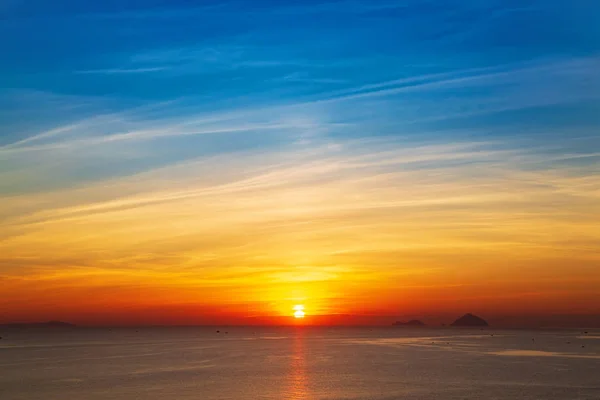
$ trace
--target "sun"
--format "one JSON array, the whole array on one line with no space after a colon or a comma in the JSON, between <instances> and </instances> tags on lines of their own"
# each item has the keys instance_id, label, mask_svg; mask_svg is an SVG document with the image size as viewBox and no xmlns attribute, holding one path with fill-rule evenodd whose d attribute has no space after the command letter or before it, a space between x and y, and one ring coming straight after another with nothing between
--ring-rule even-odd
<instances>
[{"instance_id":1,"label":"sun","mask_svg":"<svg viewBox=\"0 0 600 400\"><path fill-rule=\"evenodd\" d=\"M294 318L299 319L303 318L305 317L304 306L302 305L296 305L293 307L294 311Z\"/></svg>"}]
</instances>

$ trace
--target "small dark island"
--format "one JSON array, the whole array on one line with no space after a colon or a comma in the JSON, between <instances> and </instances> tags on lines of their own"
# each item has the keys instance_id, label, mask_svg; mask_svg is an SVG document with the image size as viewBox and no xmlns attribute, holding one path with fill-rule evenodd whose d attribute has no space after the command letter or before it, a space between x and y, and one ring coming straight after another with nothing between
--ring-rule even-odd
<instances>
[{"instance_id":1,"label":"small dark island","mask_svg":"<svg viewBox=\"0 0 600 400\"><path fill-rule=\"evenodd\" d=\"M422 327L426 325L421 321L419 320L414 319L416 320L411 320L406 322L402 321L397 321L392 324L394 326L416 327Z\"/></svg>"},{"instance_id":2,"label":"small dark island","mask_svg":"<svg viewBox=\"0 0 600 400\"><path fill-rule=\"evenodd\" d=\"M450 326L457 327L485 327L490 325L486 321L481 318L470 313L467 313L453 322Z\"/></svg>"}]
</instances>

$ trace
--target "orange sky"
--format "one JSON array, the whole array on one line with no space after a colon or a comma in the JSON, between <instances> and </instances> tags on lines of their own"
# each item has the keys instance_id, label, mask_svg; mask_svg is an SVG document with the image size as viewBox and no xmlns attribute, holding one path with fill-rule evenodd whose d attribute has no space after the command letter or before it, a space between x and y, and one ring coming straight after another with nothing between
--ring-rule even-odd
<instances>
[{"instance_id":1,"label":"orange sky","mask_svg":"<svg viewBox=\"0 0 600 400\"><path fill-rule=\"evenodd\" d=\"M496 162L481 165L474 177L469 165L449 166L432 174L433 169L402 171L402 152L437 160L449 157L482 157L458 146L433 146L387 151L395 143L384 143L384 147L358 148L353 156L334 154L315 157L284 152L260 159L241 153L234 162L247 166L242 176L216 176L211 183L203 177L208 165L197 162L85 186L4 198L4 212L12 215L2 227L0 319L4 322L61 319L82 323L166 323L170 324L235 323L293 315L294 304L305 304L307 316L335 314L372 315L441 315L474 312L489 315L600 314L600 256L598 252L600 218L599 184L598 178L556 168L533 173L522 168L516 150L486 155ZM386 163L398 163L400 170L382 173L377 167ZM295 160L289 165L276 162L286 158Z\"/></svg>"}]
</instances>

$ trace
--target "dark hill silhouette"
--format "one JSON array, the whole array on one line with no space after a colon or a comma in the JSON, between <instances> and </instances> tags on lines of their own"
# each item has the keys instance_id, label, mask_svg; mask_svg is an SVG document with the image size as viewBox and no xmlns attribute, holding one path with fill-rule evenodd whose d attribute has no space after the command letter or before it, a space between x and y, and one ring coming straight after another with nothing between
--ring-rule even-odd
<instances>
[{"instance_id":1,"label":"dark hill silhouette","mask_svg":"<svg viewBox=\"0 0 600 400\"><path fill-rule=\"evenodd\" d=\"M414 319L416 320L411 320L407 322L399 321L394 322L392 325L397 326L417 327L421 327L426 325L421 321L419 320Z\"/></svg>"},{"instance_id":2,"label":"dark hill silhouette","mask_svg":"<svg viewBox=\"0 0 600 400\"><path fill-rule=\"evenodd\" d=\"M59 321L48 321L50 322L26 323L16 323L4 324L0 325L1 327L8 328L73 328L77 326L70 323Z\"/></svg>"},{"instance_id":3,"label":"dark hill silhouette","mask_svg":"<svg viewBox=\"0 0 600 400\"><path fill-rule=\"evenodd\" d=\"M450 326L461 327L478 327L489 326L487 322L481 318L470 313L467 313L453 322Z\"/></svg>"},{"instance_id":4,"label":"dark hill silhouette","mask_svg":"<svg viewBox=\"0 0 600 400\"><path fill-rule=\"evenodd\" d=\"M67 322L57 321L48 321L50 322L43 323L41 324L50 327L75 327L76 325Z\"/></svg>"}]
</instances>

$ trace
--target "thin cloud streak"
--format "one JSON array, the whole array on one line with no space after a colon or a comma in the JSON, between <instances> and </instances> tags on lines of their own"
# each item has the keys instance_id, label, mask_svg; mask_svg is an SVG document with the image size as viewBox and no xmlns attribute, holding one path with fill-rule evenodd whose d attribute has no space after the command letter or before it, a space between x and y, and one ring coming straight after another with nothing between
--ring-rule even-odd
<instances>
[{"instance_id":1,"label":"thin cloud streak","mask_svg":"<svg viewBox=\"0 0 600 400\"><path fill-rule=\"evenodd\" d=\"M72 140L69 144L61 143L31 147L21 146L39 138L57 136L74 128L88 125L85 120L73 125L56 128L49 133L45 133L0 147L0 154L8 152L51 150L74 146L86 146L128 140L148 140L162 137L239 132L269 129L286 129L303 128L294 122L290 124L273 122L258 124L245 123L244 125L202 126L206 124L239 120L243 118L266 118L273 115L305 109L307 113L316 106L380 97L391 97L401 94L452 88L464 88L466 84L473 87L502 84L525 85L508 98L504 104L493 105L487 108L479 106L473 111L457 111L453 113L404 121L405 124L471 116L541 106L572 103L582 100L600 99L600 94L592 88L600 86L600 81L594 71L599 62L597 58L581 59L581 60L529 66L515 69L502 70L506 67L495 67L489 72L490 68L473 69L412 77L355 87L322 95L320 99L292 104L264 108L229 111L210 117L204 121L191 117L176 117L174 121L151 121L152 125L161 124L161 128L146 128L96 137ZM538 80L547 75L548 79L570 76L580 82L587 81L588 90L582 92L573 88L571 93L563 90L544 96L531 96L527 91L528 82L534 77Z\"/></svg>"},{"instance_id":2,"label":"thin cloud streak","mask_svg":"<svg viewBox=\"0 0 600 400\"><path fill-rule=\"evenodd\" d=\"M499 182L494 185L510 187L509 182L520 184L543 182L565 185L563 190L570 190L573 195L597 197L594 187L599 186L594 176L580 177L580 183L573 177L553 177L548 173L518 172L511 168L504 172L508 165L524 165L536 162L546 164L548 160L518 150L490 151L486 143L468 143L454 145L409 147L405 149L378 151L373 148L363 154L351 156L346 148L342 154L331 153L320 156L302 156L293 163L267 164L261 167L256 165L252 168L262 172L257 175L234 181L192 189L176 190L177 186L186 187L196 180L193 175L186 180L171 181L165 191L127 198L50 212L47 204L44 212L38 216L32 215L34 221L43 215L52 216L49 222L56 218L60 221L98 216L102 213L121 212L155 205L168 207L172 203L192 201L204 199L210 204L224 196L254 196L265 191L284 192L294 190L294 185L299 185L298 190L305 186L309 188L335 178L345 191L353 192L361 186L368 187L373 184L383 193L389 192L386 186L396 187L404 179L409 179L404 185L415 185L410 177L426 176L425 171L443 171L439 168L445 163L452 162L454 166L445 166L443 175L459 179L471 164L478 163L480 168L490 168L491 175L501 179L509 171L515 175L503 184ZM403 207L423 207L428 205L461 204L467 205L471 202L501 202L517 198L516 194L506 190L507 198L496 192L484 192L480 194L444 197L432 196L426 191L414 199L369 201L350 206L337 204L335 208L340 212L352 210ZM109 185L102 183L91 191L110 193L112 185L116 191L127 182L140 182L156 185L157 176L176 176L175 170L171 173L167 167L158 174L148 173ZM196 170L199 175L213 163L220 163L216 158L177 166L180 170ZM390 143L381 144L386 148L403 145ZM25 199L18 197L13 200L15 204L22 203ZM424 189L429 187L425 180L420 186ZM75 198L86 198L83 192ZM406 168L404 172L397 172L399 167ZM63 194L63 198L68 199L74 196ZM289 154L280 156L289 159ZM566 160L567 154L559 157ZM392 184L397 178L401 181Z\"/></svg>"},{"instance_id":3,"label":"thin cloud streak","mask_svg":"<svg viewBox=\"0 0 600 400\"><path fill-rule=\"evenodd\" d=\"M116 74L133 74L144 73L157 72L164 71L169 69L169 67L142 67L138 68L114 68L91 70L87 70L75 71L75 73L80 74L109 74L107 75Z\"/></svg>"}]
</instances>

